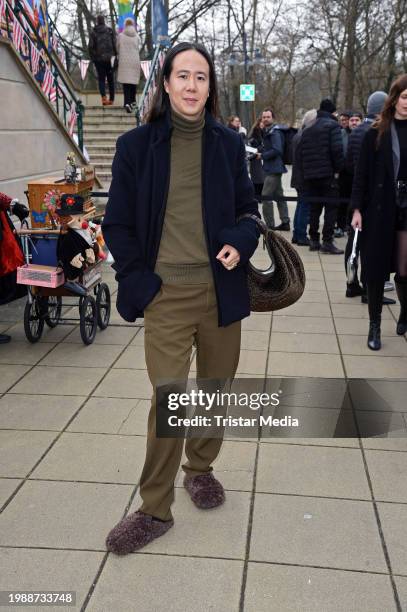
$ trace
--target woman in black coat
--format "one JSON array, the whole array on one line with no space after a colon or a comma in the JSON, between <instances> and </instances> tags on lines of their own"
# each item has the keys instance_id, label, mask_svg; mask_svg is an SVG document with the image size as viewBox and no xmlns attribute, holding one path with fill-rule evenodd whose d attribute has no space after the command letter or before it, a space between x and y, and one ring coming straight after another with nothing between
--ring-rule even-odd
<instances>
[{"instance_id":1,"label":"woman in black coat","mask_svg":"<svg viewBox=\"0 0 407 612\"><path fill-rule=\"evenodd\" d=\"M144 315L145 353L148 374L154 390L148 421L146 457L140 480L141 507L114 527L107 538L107 549L117 554L134 553L173 526L171 507L174 500L174 482L180 466L184 440L179 432L160 436L160 428L171 415L182 417L182 411L170 414L168 387L173 388L175 397L184 390L190 367L193 345L197 350L197 379L233 379L239 361L241 319L251 314L245 266L257 246L259 234L256 221L250 215L259 216L253 188L247 172L244 144L240 136L217 122L217 89L214 65L206 49L198 44L180 43L167 53L146 124L121 136L118 140L112 171L113 176L103 227L104 238L114 258L118 283L117 310L128 322ZM185 444L186 462L182 465L185 488L196 507L210 509L223 503L225 494L222 484L214 477L211 465L221 448L222 432L217 436L189 437ZM159 392L166 380L164 397Z\"/></svg>"},{"instance_id":2,"label":"woman in black coat","mask_svg":"<svg viewBox=\"0 0 407 612\"><path fill-rule=\"evenodd\" d=\"M250 171L250 176L255 189L255 195L261 197L264 181L264 173L261 159L259 154L250 153L248 156ZM262 131L263 127L262 120L262 115L259 115L256 122L251 129L248 139L248 145L259 150L262 145Z\"/></svg>"},{"instance_id":3,"label":"woman in black coat","mask_svg":"<svg viewBox=\"0 0 407 612\"><path fill-rule=\"evenodd\" d=\"M396 333L401 336L407 332L407 74L399 77L392 85L389 95L379 118L367 132L362 144L353 184L351 206L353 212L352 227L361 229L361 257L367 288L370 324L369 328L368 345L371 350L381 349L380 326L384 283L391 272L396 272L395 280L397 292L401 307Z\"/></svg>"}]
</instances>

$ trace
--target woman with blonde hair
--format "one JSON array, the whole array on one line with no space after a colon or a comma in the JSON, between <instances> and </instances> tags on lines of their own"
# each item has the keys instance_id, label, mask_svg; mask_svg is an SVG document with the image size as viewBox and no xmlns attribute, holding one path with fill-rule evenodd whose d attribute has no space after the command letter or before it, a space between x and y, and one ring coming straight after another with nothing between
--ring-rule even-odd
<instances>
[{"instance_id":1,"label":"woman with blonde hair","mask_svg":"<svg viewBox=\"0 0 407 612\"><path fill-rule=\"evenodd\" d=\"M128 113L131 113L135 104L137 85L140 79L140 61L139 52L140 40L133 19L127 18L125 21L125 26L122 33L118 37L117 43L118 59L118 74L117 79L123 85L124 101L124 107Z\"/></svg>"}]
</instances>

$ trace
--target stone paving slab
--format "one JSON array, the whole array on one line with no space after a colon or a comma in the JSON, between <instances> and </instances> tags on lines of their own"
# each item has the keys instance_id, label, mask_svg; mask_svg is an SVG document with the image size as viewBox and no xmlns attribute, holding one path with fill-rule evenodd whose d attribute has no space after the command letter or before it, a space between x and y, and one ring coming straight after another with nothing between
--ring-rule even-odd
<instances>
[{"instance_id":1,"label":"stone paving slab","mask_svg":"<svg viewBox=\"0 0 407 612\"><path fill-rule=\"evenodd\" d=\"M17 488L22 481L21 479L9 478L0 478L0 509L7 500Z\"/></svg>"},{"instance_id":2,"label":"stone paving slab","mask_svg":"<svg viewBox=\"0 0 407 612\"><path fill-rule=\"evenodd\" d=\"M48 550L21 548L22 549L4 548L0 550L0 561L2 586L7 586L7 590L43 591L76 591L76 608L66 608L70 610L79 610L87 595L90 585L96 574L103 558L103 553L99 552L59 550ZM30 606L29 610L44 611L44 607ZM48 605L45 609L55 611L63 608ZM12 608L2 608L6 611Z\"/></svg>"},{"instance_id":3,"label":"stone paving slab","mask_svg":"<svg viewBox=\"0 0 407 612\"><path fill-rule=\"evenodd\" d=\"M368 411L356 410L355 417L357 421L361 437L361 441L365 449L369 448L380 450L393 450L402 451L407 450L407 422L403 413L383 411Z\"/></svg>"},{"instance_id":4,"label":"stone paving slab","mask_svg":"<svg viewBox=\"0 0 407 612\"><path fill-rule=\"evenodd\" d=\"M128 346L121 354L120 356L114 364L113 367L117 369L146 369L144 346Z\"/></svg>"},{"instance_id":5,"label":"stone paving slab","mask_svg":"<svg viewBox=\"0 0 407 612\"><path fill-rule=\"evenodd\" d=\"M269 354L268 367L268 374L272 374L282 376L296 376L307 377L330 378L343 378L343 372L342 363L339 355L332 354L292 353L271 351Z\"/></svg>"},{"instance_id":6,"label":"stone paving slab","mask_svg":"<svg viewBox=\"0 0 407 612\"><path fill-rule=\"evenodd\" d=\"M401 608L402 612L407 612L407 577L402 577L396 576L394 579L399 596L401 605Z\"/></svg>"},{"instance_id":7,"label":"stone paving slab","mask_svg":"<svg viewBox=\"0 0 407 612\"><path fill-rule=\"evenodd\" d=\"M281 332L293 332L323 334L334 334L335 330L331 319L327 317L320 318L316 317L289 316L282 314L282 316L274 317L272 331Z\"/></svg>"},{"instance_id":8,"label":"stone paving slab","mask_svg":"<svg viewBox=\"0 0 407 612\"><path fill-rule=\"evenodd\" d=\"M14 341L14 337L12 342L7 345L3 345L0 351L0 364L19 365L35 365L48 353L52 350L55 344L51 343L46 343L42 344L40 343L29 345L26 341L22 342Z\"/></svg>"},{"instance_id":9,"label":"stone paving slab","mask_svg":"<svg viewBox=\"0 0 407 612\"><path fill-rule=\"evenodd\" d=\"M51 430L60 431L66 425L68 421L80 407L86 398L82 396L73 397L42 395L29 395L7 394L0 398L0 429L44 430Z\"/></svg>"},{"instance_id":10,"label":"stone paving slab","mask_svg":"<svg viewBox=\"0 0 407 612\"><path fill-rule=\"evenodd\" d=\"M30 366L16 365L0 365L0 393L4 393L7 391L20 379L30 370Z\"/></svg>"},{"instance_id":11,"label":"stone paving slab","mask_svg":"<svg viewBox=\"0 0 407 612\"><path fill-rule=\"evenodd\" d=\"M84 368L109 368L119 356L123 349L121 346L109 346L109 350L104 350L99 345L95 344L87 346L82 343L81 345L64 343L58 345L43 358L40 363L41 366L56 366Z\"/></svg>"},{"instance_id":12,"label":"stone paving slab","mask_svg":"<svg viewBox=\"0 0 407 612\"><path fill-rule=\"evenodd\" d=\"M298 332L288 333L273 331L271 335L270 344L270 350L274 352L303 353L322 353L339 354L339 349L337 339L334 334L322 334L304 333Z\"/></svg>"},{"instance_id":13,"label":"stone paving slab","mask_svg":"<svg viewBox=\"0 0 407 612\"><path fill-rule=\"evenodd\" d=\"M407 523L407 504L385 503L378 503L378 511L389 556L393 574L400 574L407 577L407 530L404 528Z\"/></svg>"},{"instance_id":14,"label":"stone paving slab","mask_svg":"<svg viewBox=\"0 0 407 612\"><path fill-rule=\"evenodd\" d=\"M148 400L113 398L103 398L95 397L89 399L76 417L68 427L67 431L75 432L107 434L142 435L146 435L148 412L151 404Z\"/></svg>"},{"instance_id":15,"label":"stone paving slab","mask_svg":"<svg viewBox=\"0 0 407 612\"><path fill-rule=\"evenodd\" d=\"M38 431L26 431L0 430L0 476L19 477L24 478L50 446L57 436L56 432Z\"/></svg>"},{"instance_id":16,"label":"stone paving slab","mask_svg":"<svg viewBox=\"0 0 407 612\"><path fill-rule=\"evenodd\" d=\"M112 369L107 374L103 380L93 393L94 396L103 397L133 398L142 399L150 399L152 395L152 387L145 370L134 370L130 371L127 369Z\"/></svg>"},{"instance_id":17,"label":"stone paving slab","mask_svg":"<svg viewBox=\"0 0 407 612\"><path fill-rule=\"evenodd\" d=\"M10 391L13 393L30 394L34 395L44 393L51 395L86 395L92 391L105 374L108 368L87 368L85 369L74 367L35 366L20 382L14 385Z\"/></svg>"},{"instance_id":18,"label":"stone paving slab","mask_svg":"<svg viewBox=\"0 0 407 612\"><path fill-rule=\"evenodd\" d=\"M83 481L128 484L137 484L138 476L135 466L141 465L145 454L145 441L142 437L99 434L69 433L62 434L62 435L38 467L32 473L31 478L36 479L68 480L78 482Z\"/></svg>"},{"instance_id":19,"label":"stone paving slab","mask_svg":"<svg viewBox=\"0 0 407 612\"><path fill-rule=\"evenodd\" d=\"M376 356L374 358L369 356L356 356L344 355L344 365L348 378L366 378L370 377L375 378L406 379L407 367L407 357L398 357ZM384 337L382 341L384 348L386 345L386 340Z\"/></svg>"},{"instance_id":20,"label":"stone paving slab","mask_svg":"<svg viewBox=\"0 0 407 612\"><path fill-rule=\"evenodd\" d=\"M374 514L372 503L365 501L353 501L338 499L326 499L303 496L264 494L257 493L255 502L250 554L251 560L314 566L320 567L386 573L387 569Z\"/></svg>"},{"instance_id":21,"label":"stone paving slab","mask_svg":"<svg viewBox=\"0 0 407 612\"><path fill-rule=\"evenodd\" d=\"M376 500L394 502L407 503L407 452L394 452L390 451L384 452L376 450L366 450L365 455L370 476L372 483L373 493Z\"/></svg>"},{"instance_id":22,"label":"stone paving slab","mask_svg":"<svg viewBox=\"0 0 407 612\"><path fill-rule=\"evenodd\" d=\"M256 491L263 492L344 498L363 499L367 500L371 498L360 449L297 446L262 444L260 450Z\"/></svg>"},{"instance_id":23,"label":"stone paving slab","mask_svg":"<svg viewBox=\"0 0 407 612\"><path fill-rule=\"evenodd\" d=\"M2 546L87 550L101 551L105 550L105 538L114 523L119 521L129 500L133 487L126 485L121 485L42 481L26 481L13 499L0 516L0 527Z\"/></svg>"},{"instance_id":24,"label":"stone paving slab","mask_svg":"<svg viewBox=\"0 0 407 612\"><path fill-rule=\"evenodd\" d=\"M237 612L239 608L240 586L244 563L235 560L211 559L177 556L170 557L158 554L151 555L139 553L123 559L116 559L110 556L103 571L103 579L98 583L87 610L96 612L112 610L119 612L128 612L137 609L146 612L156 612L161 609L170 612L178 612L182 609L197 612L206 612L210 610L228 612Z\"/></svg>"},{"instance_id":25,"label":"stone paving slab","mask_svg":"<svg viewBox=\"0 0 407 612\"><path fill-rule=\"evenodd\" d=\"M272 610L295 612L348 612L352 610L359 612L389 612L397 610L389 577L381 575L328 569L301 567L274 564L254 563L249 563L244 608L245 612L268 612Z\"/></svg>"},{"instance_id":26,"label":"stone paving slab","mask_svg":"<svg viewBox=\"0 0 407 612\"><path fill-rule=\"evenodd\" d=\"M275 312L274 315L276 317L284 316L319 317L331 317L331 308L329 304L325 303L303 303L301 300L296 303L284 309Z\"/></svg>"}]
</instances>

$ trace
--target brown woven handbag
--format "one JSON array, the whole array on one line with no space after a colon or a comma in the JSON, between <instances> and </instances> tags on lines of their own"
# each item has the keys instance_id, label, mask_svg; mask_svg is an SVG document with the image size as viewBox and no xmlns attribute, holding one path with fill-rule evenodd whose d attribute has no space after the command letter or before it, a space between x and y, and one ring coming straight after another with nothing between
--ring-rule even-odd
<instances>
[{"instance_id":1,"label":"brown woven handbag","mask_svg":"<svg viewBox=\"0 0 407 612\"><path fill-rule=\"evenodd\" d=\"M271 260L270 266L265 270L258 269L249 261L247 278L250 297L250 303L251 311L258 312L263 312L279 310L294 304L302 295L305 287L305 273L303 264L299 255L289 242L278 233L268 228L264 222L254 215L247 214L238 218L249 217L256 221L263 236L263 248L266 248Z\"/></svg>"}]
</instances>

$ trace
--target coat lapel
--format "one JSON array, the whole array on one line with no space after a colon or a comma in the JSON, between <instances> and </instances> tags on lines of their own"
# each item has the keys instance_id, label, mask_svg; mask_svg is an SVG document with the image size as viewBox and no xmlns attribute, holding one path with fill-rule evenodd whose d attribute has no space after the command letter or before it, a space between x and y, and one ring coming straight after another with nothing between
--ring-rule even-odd
<instances>
[{"instance_id":1,"label":"coat lapel","mask_svg":"<svg viewBox=\"0 0 407 612\"><path fill-rule=\"evenodd\" d=\"M216 159L219 142L219 136L217 132L214 128L214 122L210 114L206 113L204 133L203 134L202 161L202 174L203 196L204 207L207 208L208 196L211 190L211 185L213 181L213 170L216 166Z\"/></svg>"},{"instance_id":2,"label":"coat lapel","mask_svg":"<svg viewBox=\"0 0 407 612\"><path fill-rule=\"evenodd\" d=\"M163 205L166 206L166 199L170 170L170 156L171 152L170 139L170 127L165 123L161 124L157 130L157 137L152 146L153 169L152 184L152 214L159 213Z\"/></svg>"}]
</instances>

